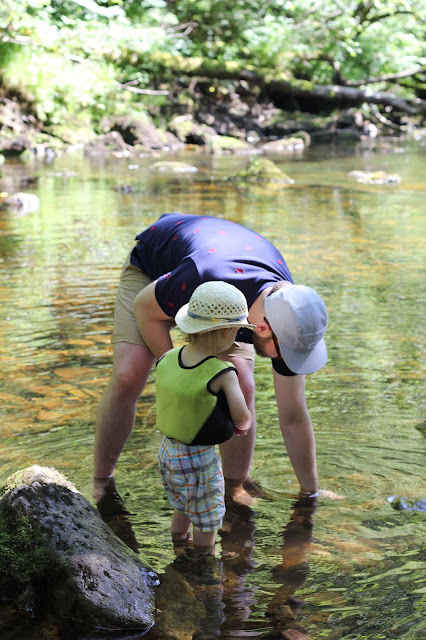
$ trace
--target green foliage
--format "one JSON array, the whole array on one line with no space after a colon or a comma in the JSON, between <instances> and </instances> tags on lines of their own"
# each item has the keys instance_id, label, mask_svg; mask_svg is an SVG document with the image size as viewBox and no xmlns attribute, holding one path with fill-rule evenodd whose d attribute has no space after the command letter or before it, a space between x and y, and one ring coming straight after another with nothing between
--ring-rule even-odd
<instances>
[{"instance_id":1,"label":"green foliage","mask_svg":"<svg viewBox=\"0 0 426 640\"><path fill-rule=\"evenodd\" d=\"M220 0L3 0L0 6L0 81L35 97L38 118L51 125L80 119L85 125L98 122L101 116L139 107L142 99L159 105L164 98L143 98L122 90L119 85L130 81L140 88L155 88L162 82L172 82L176 76L171 67L159 64L155 54L167 54L172 58L200 58L204 62L234 64L236 69L252 68L314 84L362 83L370 78L419 67L425 59L424 41L426 18L426 6L418 0L358 0L317 2L313 0L269 0L240 0L230 3ZM407 82L404 88L396 87L401 95L414 95L415 88ZM383 82L375 88L386 89L390 86Z\"/></svg>"},{"instance_id":2,"label":"green foliage","mask_svg":"<svg viewBox=\"0 0 426 640\"><path fill-rule=\"evenodd\" d=\"M8 86L29 93L35 100L38 118L48 124L56 124L67 120L71 120L77 116L84 120L82 113L91 114L94 118L102 116L107 110L112 96L116 88L115 83L116 72L112 64L106 63L95 63L85 59L82 63L74 63L61 55L38 50L34 53L25 48L18 52L4 70L3 77Z\"/></svg>"}]
</instances>

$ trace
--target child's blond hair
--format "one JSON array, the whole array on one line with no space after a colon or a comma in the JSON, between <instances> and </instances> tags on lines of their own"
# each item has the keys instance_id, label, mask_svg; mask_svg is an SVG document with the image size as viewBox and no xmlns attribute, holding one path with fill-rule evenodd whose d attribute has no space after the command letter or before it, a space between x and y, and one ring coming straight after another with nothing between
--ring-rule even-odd
<instances>
[{"instance_id":1,"label":"child's blond hair","mask_svg":"<svg viewBox=\"0 0 426 640\"><path fill-rule=\"evenodd\" d=\"M200 341L202 341L213 351L218 352L218 343L223 334L226 329L218 328L203 332L187 334L185 336L185 340L190 344L195 344Z\"/></svg>"}]
</instances>

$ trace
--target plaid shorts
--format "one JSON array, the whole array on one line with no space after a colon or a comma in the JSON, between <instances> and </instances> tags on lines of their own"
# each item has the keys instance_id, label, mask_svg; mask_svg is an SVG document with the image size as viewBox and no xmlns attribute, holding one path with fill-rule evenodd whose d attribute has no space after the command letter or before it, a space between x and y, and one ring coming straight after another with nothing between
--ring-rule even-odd
<instances>
[{"instance_id":1,"label":"plaid shorts","mask_svg":"<svg viewBox=\"0 0 426 640\"><path fill-rule=\"evenodd\" d=\"M224 483L220 457L214 446L210 445L191 446L171 440L163 436L159 452L159 467L164 488L170 502L177 511L186 515L197 531L215 531L221 527L225 512L224 493Z\"/></svg>"}]
</instances>

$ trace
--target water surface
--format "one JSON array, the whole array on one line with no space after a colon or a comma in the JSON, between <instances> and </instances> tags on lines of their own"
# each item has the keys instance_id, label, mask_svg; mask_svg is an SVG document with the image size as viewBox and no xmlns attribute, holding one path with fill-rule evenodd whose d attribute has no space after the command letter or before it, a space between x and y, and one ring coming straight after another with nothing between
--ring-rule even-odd
<instances>
[{"instance_id":1,"label":"water surface","mask_svg":"<svg viewBox=\"0 0 426 640\"><path fill-rule=\"evenodd\" d=\"M0 355L2 364L0 378L2 458L0 480L31 464L54 466L66 475L90 501L95 410L110 373L112 351L109 343L114 295L121 267L136 234L167 210L222 216L255 229L273 241L283 253L296 281L316 288L327 304L330 320L327 336L329 360L323 369L307 378L307 396L317 440L320 487L344 496L342 500L319 499L316 512L295 501L297 486L279 431L268 361L256 362L258 433L252 476L271 498L229 513L217 552L231 551L234 555L220 564L221 577L214 588L194 584L175 567L169 534L170 512L157 472L157 450L161 435L155 429L154 376L150 380L140 401L135 430L119 461L115 480L132 514L130 521L142 555L173 586L185 579L198 596L185 605L189 628L197 598L207 604L204 627L212 637L241 638L417 639L426 637L424 513L393 510L386 498L392 495L425 498L424 360L424 256L425 150L419 146L400 153L380 153L335 147L316 147L294 158L274 157L275 162L296 181L291 187L243 192L217 180L245 166L247 158L216 157L188 152L174 158L197 165L199 172L185 176L155 174L150 158L131 162L115 158L99 163L89 162L76 153L59 158L49 165L7 162L0 176L0 191L29 190L41 198L36 212L0 211ZM361 185L346 175L353 169L380 170L401 174L400 185ZM21 187L21 180L30 174L39 177L36 186ZM171 625L179 628L183 618L170 607ZM122 193L122 185L132 185L132 193ZM290 629L299 636L278 635ZM149 637L159 640L155 627Z\"/></svg>"}]
</instances>

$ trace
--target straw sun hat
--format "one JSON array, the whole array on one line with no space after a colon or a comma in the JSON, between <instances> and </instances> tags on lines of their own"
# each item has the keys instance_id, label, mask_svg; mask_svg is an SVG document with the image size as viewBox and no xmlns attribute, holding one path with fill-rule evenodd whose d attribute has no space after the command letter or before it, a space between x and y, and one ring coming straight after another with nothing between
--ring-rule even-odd
<instances>
[{"instance_id":1,"label":"straw sun hat","mask_svg":"<svg viewBox=\"0 0 426 640\"><path fill-rule=\"evenodd\" d=\"M247 303L244 295L234 286L222 281L211 281L199 285L193 293L188 304L184 305L177 313L175 319L177 325L185 334L201 333L216 329L242 327L253 329L257 326L247 322L248 310Z\"/></svg>"}]
</instances>

